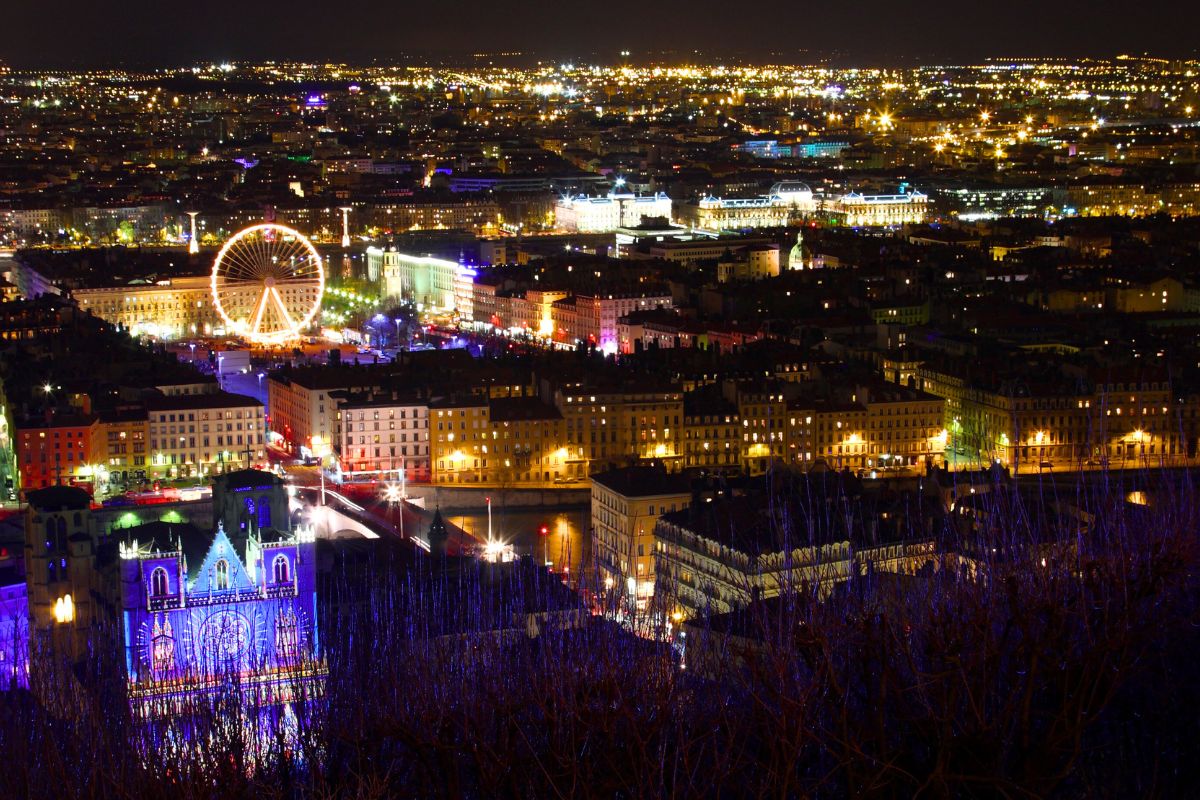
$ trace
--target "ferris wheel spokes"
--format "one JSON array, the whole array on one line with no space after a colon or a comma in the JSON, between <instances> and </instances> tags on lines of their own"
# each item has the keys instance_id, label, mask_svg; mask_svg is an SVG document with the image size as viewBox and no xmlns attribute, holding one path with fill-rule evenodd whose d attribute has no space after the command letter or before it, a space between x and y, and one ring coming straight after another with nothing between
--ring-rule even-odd
<instances>
[{"instance_id":1,"label":"ferris wheel spokes","mask_svg":"<svg viewBox=\"0 0 1200 800\"><path fill-rule=\"evenodd\" d=\"M321 257L312 244L298 231L273 223L262 223L237 232L221 249L213 266L211 288L215 308L227 327L255 341L272 344L298 338L318 312L324 285L324 273Z\"/></svg>"},{"instance_id":2,"label":"ferris wheel spokes","mask_svg":"<svg viewBox=\"0 0 1200 800\"><path fill-rule=\"evenodd\" d=\"M263 292L256 305L256 311L254 315L254 322L250 329L251 336L258 333L264 311L266 309L268 290L264 288Z\"/></svg>"},{"instance_id":3,"label":"ferris wheel spokes","mask_svg":"<svg viewBox=\"0 0 1200 800\"><path fill-rule=\"evenodd\" d=\"M292 329L298 337L299 331L287 309L277 288L271 286L271 291L281 314L288 327Z\"/></svg>"}]
</instances>

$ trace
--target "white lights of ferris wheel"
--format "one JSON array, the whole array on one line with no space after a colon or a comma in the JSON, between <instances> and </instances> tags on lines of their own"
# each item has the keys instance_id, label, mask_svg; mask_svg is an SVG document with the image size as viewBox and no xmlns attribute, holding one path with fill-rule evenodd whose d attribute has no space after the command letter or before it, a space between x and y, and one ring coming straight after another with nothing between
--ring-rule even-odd
<instances>
[{"instance_id":1,"label":"white lights of ferris wheel","mask_svg":"<svg viewBox=\"0 0 1200 800\"><path fill-rule=\"evenodd\" d=\"M224 244L214 262L211 278L211 291L216 311L229 330L260 344L276 344L297 339L312 322L319 310L325 279L321 258L313 244L296 230L280 224L262 223L239 231Z\"/></svg>"}]
</instances>

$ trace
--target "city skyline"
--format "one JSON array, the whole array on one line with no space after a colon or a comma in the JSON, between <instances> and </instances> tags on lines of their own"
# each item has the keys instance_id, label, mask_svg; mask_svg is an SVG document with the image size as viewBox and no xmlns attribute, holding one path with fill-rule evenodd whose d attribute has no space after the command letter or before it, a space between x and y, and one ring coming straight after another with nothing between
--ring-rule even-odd
<instances>
[{"instance_id":1,"label":"city skyline","mask_svg":"<svg viewBox=\"0 0 1200 800\"><path fill-rule=\"evenodd\" d=\"M58 17L18 9L0 55L0 687L1 797L250 797L976 797L1189 797L1195 794L1200 537L1200 59L1185 52L1192 8L1165 22L1165 5L935 10L882 6L750 9L716 4L385 8L380 4L98 8L67 0Z\"/></svg>"}]
</instances>

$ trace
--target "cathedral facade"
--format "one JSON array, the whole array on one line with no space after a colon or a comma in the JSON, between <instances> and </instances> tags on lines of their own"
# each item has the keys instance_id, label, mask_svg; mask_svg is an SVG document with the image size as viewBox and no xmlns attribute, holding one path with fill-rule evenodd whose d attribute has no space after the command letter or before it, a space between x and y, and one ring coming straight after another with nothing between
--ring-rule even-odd
<instances>
[{"instance_id":1,"label":"cathedral facade","mask_svg":"<svg viewBox=\"0 0 1200 800\"><path fill-rule=\"evenodd\" d=\"M26 528L28 607L31 637L71 663L79 661L96 646L111 646L122 655L130 698L136 709L148 717L180 712L196 695L240 692L242 699L261 707L307 700L321 693L325 671L320 655L314 537L310 530L292 525L285 486L270 473L242 470L217 477L211 510L198 506L192 519L183 518L176 512L158 520L120 528L106 527L85 493L64 486L31 492Z\"/></svg>"},{"instance_id":2,"label":"cathedral facade","mask_svg":"<svg viewBox=\"0 0 1200 800\"><path fill-rule=\"evenodd\" d=\"M131 697L151 713L169 713L172 704L195 692L222 690L235 683L256 705L290 702L312 696L322 669L319 660L313 536L306 532L259 531L248 536L242 553L236 548L220 522L205 552L190 557L183 542L129 539L120 544L123 647Z\"/></svg>"}]
</instances>

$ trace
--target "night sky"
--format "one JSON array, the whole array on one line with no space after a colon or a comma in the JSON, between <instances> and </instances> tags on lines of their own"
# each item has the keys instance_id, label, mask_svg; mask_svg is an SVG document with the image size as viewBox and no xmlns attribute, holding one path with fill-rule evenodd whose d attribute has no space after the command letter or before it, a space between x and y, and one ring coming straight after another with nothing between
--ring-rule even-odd
<instances>
[{"instance_id":1,"label":"night sky","mask_svg":"<svg viewBox=\"0 0 1200 800\"><path fill-rule=\"evenodd\" d=\"M1200 3L1181 0L1022 2L915 3L898 0L736 2L732 0L591 0L587 2L411 0L285 0L278 2L211 0L112 0L6 0L4 7L0 61L19 67L128 64L175 66L210 60L323 59L357 63L516 50L551 59L573 57L598 62L615 60L620 49L632 50L632 60L686 61L695 48L697 61L722 57L745 61L810 61L829 56L843 62L912 64L1027 55L1103 56L1144 52L1164 56L1196 56Z\"/></svg>"}]
</instances>

